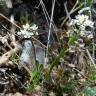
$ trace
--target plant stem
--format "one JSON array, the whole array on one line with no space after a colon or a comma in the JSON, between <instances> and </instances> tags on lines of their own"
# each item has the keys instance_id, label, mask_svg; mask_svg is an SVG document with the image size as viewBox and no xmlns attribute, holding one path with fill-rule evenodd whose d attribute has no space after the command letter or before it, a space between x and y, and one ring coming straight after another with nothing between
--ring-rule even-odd
<instances>
[{"instance_id":1,"label":"plant stem","mask_svg":"<svg viewBox=\"0 0 96 96\"><path fill-rule=\"evenodd\" d=\"M51 31L53 18L54 10L55 4L55 0L53 2L51 15L50 23L48 35L48 39L46 52L46 57L47 59L48 52L50 41Z\"/></svg>"}]
</instances>

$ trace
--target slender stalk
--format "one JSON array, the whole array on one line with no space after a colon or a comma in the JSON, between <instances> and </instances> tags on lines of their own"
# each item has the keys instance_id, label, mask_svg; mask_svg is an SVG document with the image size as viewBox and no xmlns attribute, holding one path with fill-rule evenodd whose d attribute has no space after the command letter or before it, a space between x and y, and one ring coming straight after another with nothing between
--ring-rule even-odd
<instances>
[{"instance_id":1,"label":"slender stalk","mask_svg":"<svg viewBox=\"0 0 96 96\"><path fill-rule=\"evenodd\" d=\"M48 17L50 15L46 14L46 9L44 4L42 0L39 0L44 13L48 26L49 26L49 22Z\"/></svg>"},{"instance_id":2,"label":"slender stalk","mask_svg":"<svg viewBox=\"0 0 96 96\"><path fill-rule=\"evenodd\" d=\"M64 3L65 10L68 18L69 18L69 21L71 21L71 18L67 8L67 3L68 2Z\"/></svg>"},{"instance_id":3,"label":"slender stalk","mask_svg":"<svg viewBox=\"0 0 96 96\"><path fill-rule=\"evenodd\" d=\"M92 29L93 39L92 38L92 43L93 47L92 54L93 59L95 59L95 25ZM95 19L94 21L92 17L95 17L91 15L95 15L93 14L92 13L92 9L90 12L90 18L95 24ZM92 7L91 6L91 8L92 8Z\"/></svg>"},{"instance_id":4,"label":"slender stalk","mask_svg":"<svg viewBox=\"0 0 96 96\"><path fill-rule=\"evenodd\" d=\"M86 52L88 56L94 67L95 69L96 67L96 65L88 49L86 49Z\"/></svg>"},{"instance_id":5,"label":"slender stalk","mask_svg":"<svg viewBox=\"0 0 96 96\"><path fill-rule=\"evenodd\" d=\"M85 5L86 8L87 0L85 0L84 4L85 2L84 6Z\"/></svg>"},{"instance_id":6,"label":"slender stalk","mask_svg":"<svg viewBox=\"0 0 96 96\"><path fill-rule=\"evenodd\" d=\"M23 29L15 23L10 21L10 19L9 19L1 13L0 12L0 17L4 18L6 20L15 26L20 29Z\"/></svg>"},{"instance_id":7,"label":"slender stalk","mask_svg":"<svg viewBox=\"0 0 96 96\"><path fill-rule=\"evenodd\" d=\"M82 6L80 6L76 8L77 5L79 1L77 0L75 4L69 13L70 15L80 8ZM61 26L62 28L64 24L68 18L68 15L63 21L61 24Z\"/></svg>"},{"instance_id":8,"label":"slender stalk","mask_svg":"<svg viewBox=\"0 0 96 96\"><path fill-rule=\"evenodd\" d=\"M53 18L54 11L55 3L57 1L54 0L53 2L51 15L50 23L48 35L48 40L47 44L46 57L47 57L49 47L50 41L51 31Z\"/></svg>"},{"instance_id":9,"label":"slender stalk","mask_svg":"<svg viewBox=\"0 0 96 96\"><path fill-rule=\"evenodd\" d=\"M49 25L50 17L47 11L44 3L43 0L39 0L43 10L45 17L47 21L48 27ZM55 26L54 21L52 21L52 25L54 30L56 31L57 29L56 24Z\"/></svg>"}]
</instances>

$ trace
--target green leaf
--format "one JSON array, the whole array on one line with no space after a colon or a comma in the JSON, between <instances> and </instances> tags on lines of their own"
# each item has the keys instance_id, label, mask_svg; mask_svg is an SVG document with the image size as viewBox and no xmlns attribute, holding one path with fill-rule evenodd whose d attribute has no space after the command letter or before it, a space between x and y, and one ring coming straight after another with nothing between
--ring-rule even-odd
<instances>
[{"instance_id":1,"label":"green leaf","mask_svg":"<svg viewBox=\"0 0 96 96\"><path fill-rule=\"evenodd\" d=\"M75 37L77 36L74 36L70 37L70 38L68 42L68 44L69 46L74 44L77 38Z\"/></svg>"},{"instance_id":2,"label":"green leaf","mask_svg":"<svg viewBox=\"0 0 96 96\"><path fill-rule=\"evenodd\" d=\"M50 75L50 74L54 66L58 65L58 63L57 62L61 59L59 58L63 57L68 50L67 51L68 47L66 46L60 51L59 56L56 57L50 65L51 65L49 71L49 77Z\"/></svg>"}]
</instances>

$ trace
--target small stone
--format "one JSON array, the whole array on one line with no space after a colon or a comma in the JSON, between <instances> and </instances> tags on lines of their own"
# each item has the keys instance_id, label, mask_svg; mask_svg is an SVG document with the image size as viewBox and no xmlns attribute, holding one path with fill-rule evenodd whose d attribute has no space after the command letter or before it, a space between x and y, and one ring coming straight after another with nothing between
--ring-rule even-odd
<instances>
[{"instance_id":1,"label":"small stone","mask_svg":"<svg viewBox=\"0 0 96 96\"><path fill-rule=\"evenodd\" d=\"M50 92L49 95L50 96L56 96L54 92Z\"/></svg>"},{"instance_id":2,"label":"small stone","mask_svg":"<svg viewBox=\"0 0 96 96\"><path fill-rule=\"evenodd\" d=\"M18 92L13 95L14 96L25 96L23 95L22 94Z\"/></svg>"}]
</instances>

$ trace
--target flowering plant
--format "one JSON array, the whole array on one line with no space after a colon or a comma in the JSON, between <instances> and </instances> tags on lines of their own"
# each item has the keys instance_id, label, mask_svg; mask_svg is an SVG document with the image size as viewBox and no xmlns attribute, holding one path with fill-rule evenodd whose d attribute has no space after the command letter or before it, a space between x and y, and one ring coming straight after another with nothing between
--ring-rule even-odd
<instances>
[{"instance_id":1,"label":"flowering plant","mask_svg":"<svg viewBox=\"0 0 96 96\"><path fill-rule=\"evenodd\" d=\"M37 24L33 24L31 27L27 22L24 26L23 24L23 29L16 33L18 34L16 35L23 36L23 38L29 38L33 35L38 35L37 29L38 31L38 26L35 25Z\"/></svg>"},{"instance_id":2,"label":"flowering plant","mask_svg":"<svg viewBox=\"0 0 96 96\"><path fill-rule=\"evenodd\" d=\"M78 26L73 28L75 28L75 30L79 30L79 32L81 37L87 37L88 39L92 39L93 38L92 29L94 25L94 22L92 22L92 20L90 20L90 17L88 15L80 14L79 15L75 16L75 19L72 19L70 23L70 26ZM77 28L77 27L79 27ZM78 28L79 28L79 29Z\"/></svg>"},{"instance_id":3,"label":"flowering plant","mask_svg":"<svg viewBox=\"0 0 96 96\"><path fill-rule=\"evenodd\" d=\"M82 8L79 12L78 10L78 16L77 14L73 20L72 18L70 22L69 23L69 29L67 33L67 34L69 38L68 44L69 46L69 51L71 52L75 52L77 48L78 49L79 47L80 50L78 51L85 51L81 49L85 49L86 46L84 46L88 44L90 47L90 43L92 44L93 40L93 33L94 23L91 18L91 14L90 7L84 7L86 8ZM86 13L87 11L87 15ZM89 43L87 42L91 42Z\"/></svg>"}]
</instances>

